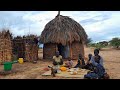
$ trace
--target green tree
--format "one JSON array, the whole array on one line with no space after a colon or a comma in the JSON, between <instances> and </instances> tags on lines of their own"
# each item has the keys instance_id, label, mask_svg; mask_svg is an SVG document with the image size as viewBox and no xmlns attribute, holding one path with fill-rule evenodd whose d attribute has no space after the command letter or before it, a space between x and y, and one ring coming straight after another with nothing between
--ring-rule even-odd
<instances>
[{"instance_id":1,"label":"green tree","mask_svg":"<svg viewBox=\"0 0 120 90\"><path fill-rule=\"evenodd\" d=\"M96 43L90 43L89 46L91 47L95 47L96 45Z\"/></svg>"},{"instance_id":2,"label":"green tree","mask_svg":"<svg viewBox=\"0 0 120 90\"><path fill-rule=\"evenodd\" d=\"M100 43L96 43L95 48L96 48L100 50L105 47L104 45Z\"/></svg>"},{"instance_id":3,"label":"green tree","mask_svg":"<svg viewBox=\"0 0 120 90\"><path fill-rule=\"evenodd\" d=\"M119 38L115 37L117 38L112 38L112 40L110 40L110 45L116 48L119 48L120 44L120 38Z\"/></svg>"}]
</instances>

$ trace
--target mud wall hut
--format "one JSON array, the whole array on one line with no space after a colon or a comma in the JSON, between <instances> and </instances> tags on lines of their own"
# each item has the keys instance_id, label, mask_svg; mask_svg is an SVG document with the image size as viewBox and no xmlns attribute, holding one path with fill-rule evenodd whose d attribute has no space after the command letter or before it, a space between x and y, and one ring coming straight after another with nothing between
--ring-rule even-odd
<instances>
[{"instance_id":1,"label":"mud wall hut","mask_svg":"<svg viewBox=\"0 0 120 90\"><path fill-rule=\"evenodd\" d=\"M73 59L78 59L78 55L81 53L84 57L84 43L85 43L87 39L87 35L83 27L77 22L71 18L67 17L69 16L63 16L59 14L61 13L58 13L58 14L54 19L47 23L44 29L41 34L40 38L40 42L44 44L43 47L43 58L46 59L51 59L57 50L59 51L63 58L66 58L71 57Z\"/></svg>"},{"instance_id":2,"label":"mud wall hut","mask_svg":"<svg viewBox=\"0 0 120 90\"><path fill-rule=\"evenodd\" d=\"M14 55L18 58L16 59L21 58L25 59L24 60L24 61L28 61L31 62L35 60L38 60L38 45L35 41L34 39L38 36L32 35L28 35L26 36L22 36L24 37L18 36L13 39L13 51Z\"/></svg>"},{"instance_id":3,"label":"mud wall hut","mask_svg":"<svg viewBox=\"0 0 120 90\"><path fill-rule=\"evenodd\" d=\"M12 35L9 30L2 30L0 33L0 64L4 64L3 63L8 61L12 61Z\"/></svg>"}]
</instances>

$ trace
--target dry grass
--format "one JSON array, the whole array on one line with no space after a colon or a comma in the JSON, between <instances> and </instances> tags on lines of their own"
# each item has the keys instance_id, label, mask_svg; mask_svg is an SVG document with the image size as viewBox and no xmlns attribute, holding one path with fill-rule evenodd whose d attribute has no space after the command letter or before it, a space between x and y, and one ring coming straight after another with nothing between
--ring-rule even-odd
<instances>
[{"instance_id":1,"label":"dry grass","mask_svg":"<svg viewBox=\"0 0 120 90\"><path fill-rule=\"evenodd\" d=\"M52 62L49 60L43 60L42 57L42 50L40 50L39 53L39 58L40 58L38 62L36 63L38 64L29 63L31 62L26 62L23 64L18 64L20 63L13 64L12 70L13 72L7 75L0 75L0 78L3 79L68 79L66 78L56 77L48 76L44 76L40 75L43 74L45 72L44 69L46 67L49 65L52 65ZM106 70L110 76L112 80L113 79L120 79L120 71L119 73L120 69L120 60L119 62L120 58L119 53L120 51L119 50L109 49L105 50L105 49L102 51L100 51L100 55L104 58L104 65L106 69ZM85 48L85 52L86 58L88 54L91 53L93 54L93 49L87 48ZM1 71L3 71L3 65L1 65L0 70ZM77 61L74 61L74 66L76 62ZM73 78L71 79L75 79L77 78Z\"/></svg>"},{"instance_id":2,"label":"dry grass","mask_svg":"<svg viewBox=\"0 0 120 90\"><path fill-rule=\"evenodd\" d=\"M84 43L87 39L87 35L83 27L77 22L71 18L70 18L67 16L57 15L54 19L47 23L43 31L42 32L41 36L40 37L40 41L43 43L52 43L50 42L55 43L61 43L63 45L67 45L65 44L72 43L73 41L77 41L79 42L84 41Z\"/></svg>"}]
</instances>

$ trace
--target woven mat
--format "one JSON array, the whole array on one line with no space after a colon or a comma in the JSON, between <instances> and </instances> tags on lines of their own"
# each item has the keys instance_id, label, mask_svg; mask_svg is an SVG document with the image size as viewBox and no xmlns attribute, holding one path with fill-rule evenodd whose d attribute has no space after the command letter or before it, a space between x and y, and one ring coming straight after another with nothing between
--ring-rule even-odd
<instances>
[{"instance_id":1,"label":"woven mat","mask_svg":"<svg viewBox=\"0 0 120 90\"><path fill-rule=\"evenodd\" d=\"M88 74L86 73L90 70L82 69L77 71L79 72L75 75L71 75L70 72L66 71L62 71L61 73L57 73L56 76L70 78L78 78L83 79L85 74ZM51 75L51 71L48 71L43 74L41 75L46 76L50 76Z\"/></svg>"},{"instance_id":2,"label":"woven mat","mask_svg":"<svg viewBox=\"0 0 120 90\"><path fill-rule=\"evenodd\" d=\"M56 74L56 76L64 77L69 78L78 78L83 79L85 74L88 74L86 73L90 70L81 69L81 71L80 69L76 75L69 74L71 73L67 71L64 71L59 74Z\"/></svg>"}]
</instances>

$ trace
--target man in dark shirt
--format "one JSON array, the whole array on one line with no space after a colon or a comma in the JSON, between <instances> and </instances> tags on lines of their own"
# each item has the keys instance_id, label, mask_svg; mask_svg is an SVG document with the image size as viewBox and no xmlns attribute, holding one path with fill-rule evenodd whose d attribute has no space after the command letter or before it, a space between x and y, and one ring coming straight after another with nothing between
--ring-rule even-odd
<instances>
[{"instance_id":1,"label":"man in dark shirt","mask_svg":"<svg viewBox=\"0 0 120 90\"><path fill-rule=\"evenodd\" d=\"M79 54L78 62L77 63L75 67L73 68L83 68L85 64L84 58L83 58L81 54Z\"/></svg>"}]
</instances>

